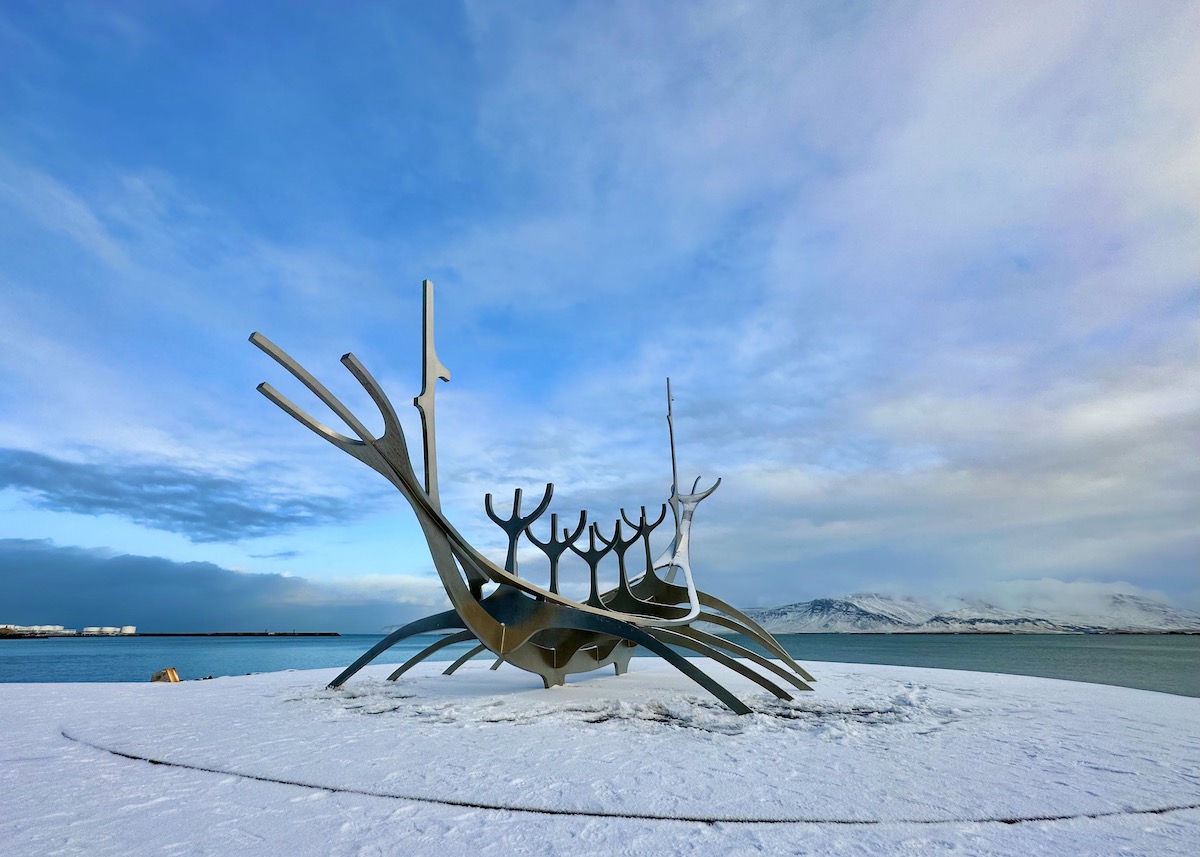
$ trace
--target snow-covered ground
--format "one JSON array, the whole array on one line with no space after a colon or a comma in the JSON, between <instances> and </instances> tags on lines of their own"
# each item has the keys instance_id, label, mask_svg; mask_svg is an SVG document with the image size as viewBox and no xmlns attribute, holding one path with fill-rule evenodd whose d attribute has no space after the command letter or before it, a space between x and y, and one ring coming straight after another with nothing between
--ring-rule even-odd
<instances>
[{"instance_id":1,"label":"snow-covered ground","mask_svg":"<svg viewBox=\"0 0 1200 857\"><path fill-rule=\"evenodd\" d=\"M335 670L291 672L175 684L0 684L0 841L6 854L166 855L653 854L1110 854L1191 855L1200 853L1200 699L1048 679L874 665L814 664L817 691L783 704L709 663L758 713L738 718L657 660L639 659L628 676L579 677L572 685L547 691L529 674L472 663L450 678L426 664L395 685L382 681L389 668L373 666L339 693L322 689Z\"/></svg>"}]
</instances>

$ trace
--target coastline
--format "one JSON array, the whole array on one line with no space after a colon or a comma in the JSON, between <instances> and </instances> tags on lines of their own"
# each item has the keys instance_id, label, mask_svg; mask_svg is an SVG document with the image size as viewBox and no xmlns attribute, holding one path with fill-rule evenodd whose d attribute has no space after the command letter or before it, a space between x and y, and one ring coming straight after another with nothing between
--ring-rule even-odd
<instances>
[{"instance_id":1,"label":"coastline","mask_svg":"<svg viewBox=\"0 0 1200 857\"><path fill-rule=\"evenodd\" d=\"M780 634L779 641L799 662L854 662L1027 675L1107 684L1200 697L1200 675L1194 668L1200 660L1200 634L962 634L858 633ZM0 683L144 682L159 669L174 667L184 679L206 676L237 676L281 670L344 667L381 639L381 635L301 636L264 636L259 633L253 636L159 636L100 638L51 638L23 644L0 645ZM390 654L398 663L418 653L429 641L415 638L396 647ZM433 660L451 661L470 650L466 643L438 651Z\"/></svg>"},{"instance_id":2,"label":"coastline","mask_svg":"<svg viewBox=\"0 0 1200 857\"><path fill-rule=\"evenodd\" d=\"M773 632L782 635L833 635L851 637L864 637L923 636L940 637L963 636L969 637L1004 636L1028 637L1035 636L1200 636L1200 629L1160 630L1103 629L1088 631L957 631L817 631ZM343 636L342 632L143 632L115 635L93 634L16 633L0 634L0 640L21 639L124 639L143 637L199 637L284 637L309 638L313 637L334 638ZM719 636L737 636L727 631Z\"/></svg>"},{"instance_id":3,"label":"coastline","mask_svg":"<svg viewBox=\"0 0 1200 857\"><path fill-rule=\"evenodd\" d=\"M294 632L142 632L130 634L109 635L101 634L74 634L26 633L0 634L0 640L14 639L125 639L143 637L342 637L340 632Z\"/></svg>"}]
</instances>

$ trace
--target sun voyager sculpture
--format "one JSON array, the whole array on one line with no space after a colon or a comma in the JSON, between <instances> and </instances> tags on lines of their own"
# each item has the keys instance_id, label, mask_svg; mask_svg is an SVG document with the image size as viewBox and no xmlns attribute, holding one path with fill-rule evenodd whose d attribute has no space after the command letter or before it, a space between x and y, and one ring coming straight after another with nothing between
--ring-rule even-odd
<instances>
[{"instance_id":1,"label":"sun voyager sculpture","mask_svg":"<svg viewBox=\"0 0 1200 857\"><path fill-rule=\"evenodd\" d=\"M443 515L438 488L435 416L436 380L449 381L449 371L438 359L434 344L433 285L423 282L423 368L421 393L413 401L420 414L423 437L423 479L418 479L396 411L378 383L352 353L340 359L377 406L383 418L384 433L376 438L324 385L266 337L255 331L249 340L287 370L338 416L357 437L346 436L323 425L265 382L256 389L310 430L380 474L399 490L414 510L452 609L407 624L388 634L336 677L328 686L335 689L396 643L419 633L444 633L388 676L393 682L419 662L449 645L474 641L476 645L445 669L448 676L473 657L488 651L495 659L493 669L505 663L539 675L547 688L565 683L567 676L612 666L618 676L626 672L633 651L639 644L662 658L740 715L752 709L676 649L694 651L755 682L783 700L793 698L783 685L807 692L813 679L766 630L740 611L695 586L689 555L690 531L697 506L717 489L720 479L705 491L679 493L669 379L667 393L673 482L670 497L655 516L642 507L635 520L622 509L609 534L582 511L575 526L559 528L557 513L550 515L550 531L543 541L532 526L548 508L554 491L550 483L533 513L521 514L522 490L516 489L510 517L497 515L489 493L485 499L486 512L509 537L505 566L501 568L472 546ZM589 571L590 593L582 602L562 595L559 586L559 559L568 550L582 558ZM517 574L517 547L522 534L545 554L549 562L549 587L541 587ZM674 521L674 539L656 560L651 553L650 535L665 519L668 506ZM599 581L599 562L611 552L617 560L617 586L602 590ZM727 638L696 628L702 622L735 632L766 652L767 657Z\"/></svg>"}]
</instances>

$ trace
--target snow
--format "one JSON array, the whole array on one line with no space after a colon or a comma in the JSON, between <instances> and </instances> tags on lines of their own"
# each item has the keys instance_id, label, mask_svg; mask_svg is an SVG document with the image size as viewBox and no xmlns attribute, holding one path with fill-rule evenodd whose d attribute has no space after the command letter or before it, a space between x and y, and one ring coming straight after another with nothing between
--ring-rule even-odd
<instances>
[{"instance_id":1,"label":"snow","mask_svg":"<svg viewBox=\"0 0 1200 857\"><path fill-rule=\"evenodd\" d=\"M1026 677L875 665L817 664L817 691L781 703L716 665L704 664L752 705L756 713L739 718L655 659L636 659L628 676L581 676L566 687L545 690L528 674L475 662L446 678L437 664L422 665L395 685L384 681L390 666L371 667L339 692L323 689L336 670L297 671L175 684L0 684L0 840L12 854L364 855L411 854L901 854L1200 854L1200 699L1106 686Z\"/></svg>"},{"instance_id":2,"label":"snow","mask_svg":"<svg viewBox=\"0 0 1200 857\"><path fill-rule=\"evenodd\" d=\"M1102 616L1098 617L1094 611L1065 610L1058 613L1062 621L1083 624L1096 624L1109 628L1167 630L1192 630L1200 628L1200 612L1177 608L1146 598L1128 594L1114 594L1106 597Z\"/></svg>"},{"instance_id":3,"label":"snow","mask_svg":"<svg viewBox=\"0 0 1200 857\"><path fill-rule=\"evenodd\" d=\"M955 598L940 607L910 598L859 592L839 598L824 598L766 609L752 609L747 613L772 633L835 633L916 631L968 633L977 632L1075 632L1103 630L1178 631L1200 630L1200 613L1177 608L1142 597L1125 594L1111 594L1089 610L1056 610L1026 605L1016 613L979 600Z\"/></svg>"},{"instance_id":4,"label":"snow","mask_svg":"<svg viewBox=\"0 0 1200 857\"><path fill-rule=\"evenodd\" d=\"M887 617L903 625L918 625L933 617L934 611L912 598L900 596L885 596L872 593L857 593L846 596L845 600L867 612Z\"/></svg>"}]
</instances>

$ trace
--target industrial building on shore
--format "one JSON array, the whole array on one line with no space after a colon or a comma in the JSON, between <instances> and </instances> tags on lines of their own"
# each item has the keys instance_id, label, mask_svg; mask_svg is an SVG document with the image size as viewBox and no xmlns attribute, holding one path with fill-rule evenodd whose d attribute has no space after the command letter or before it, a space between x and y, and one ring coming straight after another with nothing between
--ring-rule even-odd
<instances>
[{"instance_id":1,"label":"industrial building on shore","mask_svg":"<svg viewBox=\"0 0 1200 857\"><path fill-rule=\"evenodd\" d=\"M65 628L61 625L20 625L0 623L0 636L43 637L86 636L119 636L136 634L136 626L129 625L123 626L91 626L78 630Z\"/></svg>"}]
</instances>

